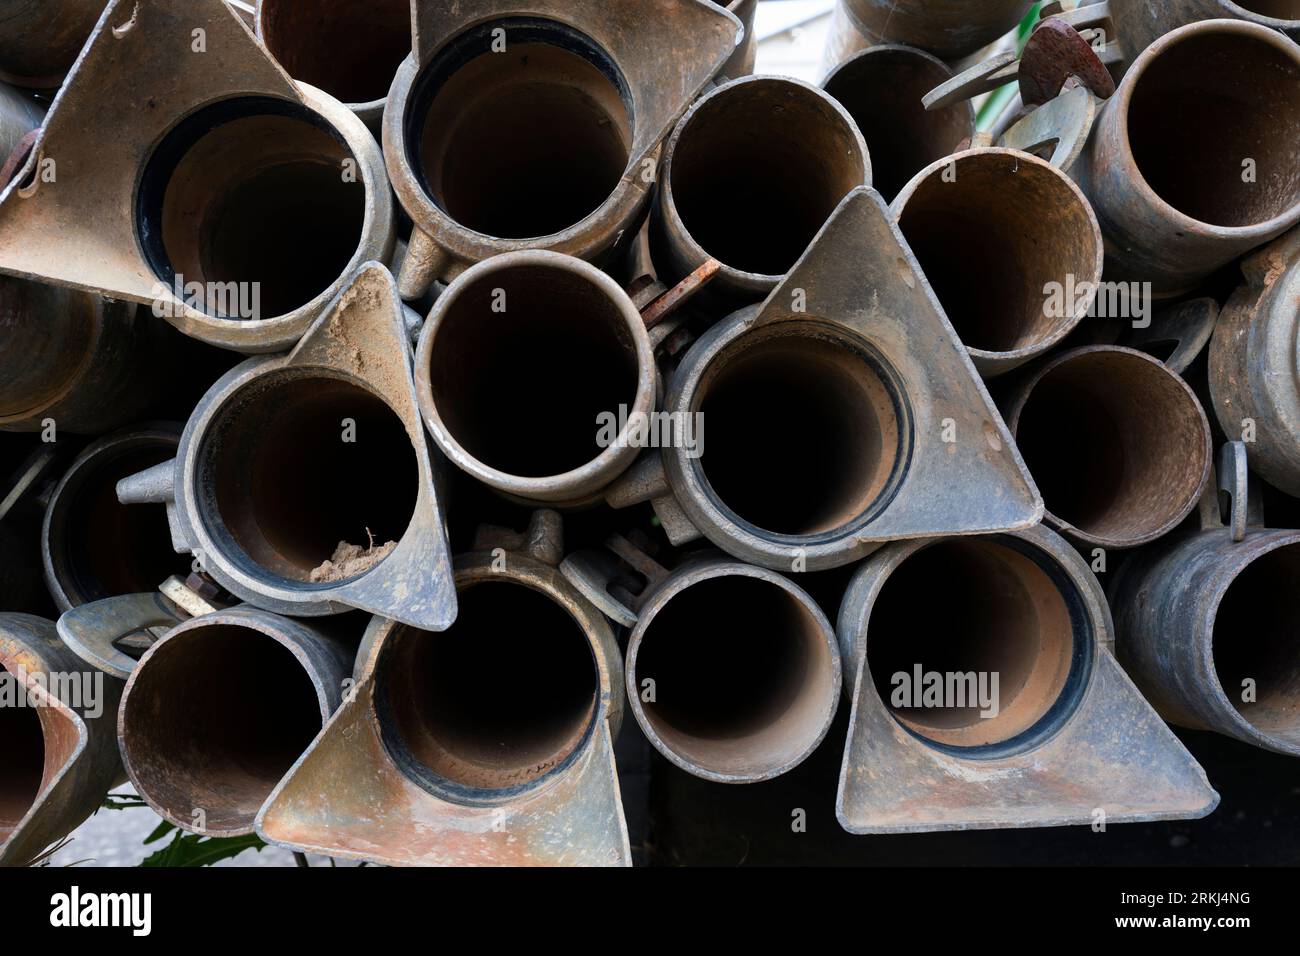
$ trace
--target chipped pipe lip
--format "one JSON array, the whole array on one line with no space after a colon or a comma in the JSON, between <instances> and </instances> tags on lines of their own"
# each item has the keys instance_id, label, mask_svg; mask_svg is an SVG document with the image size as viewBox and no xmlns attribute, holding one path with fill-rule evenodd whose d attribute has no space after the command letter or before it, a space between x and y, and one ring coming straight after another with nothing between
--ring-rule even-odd
<instances>
[{"instance_id":1,"label":"chipped pipe lip","mask_svg":"<svg viewBox=\"0 0 1300 956\"><path fill-rule=\"evenodd\" d=\"M1073 587L1082 605L1082 616L1087 620L1091 644L1079 683L1072 694L1067 682L1058 698L1037 723L1049 720L1051 710L1062 704L1066 710L1035 735L1033 725L1018 736L1032 735L1019 747L1007 750L1014 740L981 748L963 748L937 744L889 714L898 726L937 755L961 761L984 762L1031 752L1050 743L1074 721L1094 683L1098 659L1103 652L1113 653L1115 634L1113 619L1102 587L1078 554L1062 536L1042 524L1028 529L973 536L945 536L894 542L879 550L857 569L844 594L836 620L835 635L849 675L842 687L849 699L888 709L878 693L866 662L867 640L871 614L883 588L900 566L925 548L946 543L982 541L1009 547L1002 539L1014 539L1045 556ZM841 815L844 780L848 767L847 751L841 772L837 800L837 817L848 832L869 832L849 828ZM1042 563L1028 554L1024 555L1052 577Z\"/></svg>"},{"instance_id":2,"label":"chipped pipe lip","mask_svg":"<svg viewBox=\"0 0 1300 956\"><path fill-rule=\"evenodd\" d=\"M387 96L363 102L346 102L335 99L356 115L370 129L382 119L387 101ZM270 49L265 40L264 18L265 0L256 0L253 26L255 35L259 43L270 53Z\"/></svg>"},{"instance_id":3,"label":"chipped pipe lip","mask_svg":"<svg viewBox=\"0 0 1300 956\"><path fill-rule=\"evenodd\" d=\"M627 698L623 681L624 664L612 626L606 617L556 569L523 553L509 552L503 569L494 552L472 552L453 558L456 593L481 583L506 583L528 589L542 595L567 614L587 641L596 675L597 691L590 721L573 752L549 772L525 784L502 791L476 790L456 784L424 769L424 776L407 771L408 764L393 750L389 730L384 730L386 710L377 693L368 719L377 723L386 756L412 784L440 800L467 807L491 806L534 797L560 782L598 738L594 731L603 719L607 723L611 742L616 740L622 725ZM390 619L375 617L367 628L356 658L353 677L356 684L378 681L377 673L385 658L385 644L402 629L420 630ZM263 808L263 812L282 788L278 786Z\"/></svg>"},{"instance_id":4,"label":"chipped pipe lip","mask_svg":"<svg viewBox=\"0 0 1300 956\"><path fill-rule=\"evenodd\" d=\"M611 277L582 259L552 251L536 249L508 252L481 261L459 275L437 299L421 331L415 357L415 385L417 401L425 426L439 447L454 464L488 486L524 500L573 505L590 501L629 467L641 451L626 441L628 431L633 427L632 414L650 415L656 400L656 369L653 351L642 317L623 288ZM637 365L637 388L627 424L620 431L615 442L585 464L560 474L540 477L515 476L485 464L468 452L449 431L434 402L429 363L437 334L450 308L466 287L497 272L528 266L573 272L600 290L619 309L635 345Z\"/></svg>"},{"instance_id":5,"label":"chipped pipe lip","mask_svg":"<svg viewBox=\"0 0 1300 956\"><path fill-rule=\"evenodd\" d=\"M252 354L282 351L293 346L327 307L338 297L361 265L371 260L386 262L391 257L397 236L395 213L382 153L368 129L354 112L332 96L305 83L294 81L304 107L319 116L342 137L357 166L365 193L364 212L359 241L349 261L329 287L291 312L261 320L244 321L218 318L199 311L177 298L171 288L161 300L167 304L166 320L183 333L213 345ZM22 174L38 159L41 143L37 143ZM195 112L178 118L172 130ZM219 99L200 108L205 109L223 101ZM156 277L159 288L166 284ZM146 165L151 157L146 155L143 160Z\"/></svg>"},{"instance_id":6,"label":"chipped pipe lip","mask_svg":"<svg viewBox=\"0 0 1300 956\"><path fill-rule=\"evenodd\" d=\"M174 485L177 516L185 538L202 569L233 594L259 608L279 615L326 616L356 609L331 597L337 590L357 583L386 565L387 557L359 575L336 582L316 584L286 580L257 564L251 557L240 558L237 544L232 549L220 544L202 517L206 512L201 503L197 478L202 469L201 454L211 428L223 409L245 389L255 388L262 379L284 374L296 378L322 377L346 382L389 406L388 401L365 382L340 369L324 365L284 365L284 355L250 357L219 378L197 404L184 429L176 455Z\"/></svg>"},{"instance_id":7,"label":"chipped pipe lip","mask_svg":"<svg viewBox=\"0 0 1300 956\"><path fill-rule=\"evenodd\" d=\"M1088 275L1076 277L1080 283L1088 282L1093 285L1077 314L1058 324L1051 334L1031 345L1008 351L985 350L963 344L981 374L990 376L1010 371L1049 351L1064 340L1088 314L1097 295L1097 285L1103 278L1105 247L1102 231L1093 206L1081 188L1068 176L1050 163L1033 154L1006 147L976 147L957 152L932 163L914 175L890 204L890 213L896 224L900 222L908 199L917 191L923 182L939 171L968 158L983 156L1010 156L1055 176L1076 200L1090 225L1095 247L1094 264Z\"/></svg>"},{"instance_id":8,"label":"chipped pipe lip","mask_svg":"<svg viewBox=\"0 0 1300 956\"><path fill-rule=\"evenodd\" d=\"M1213 444L1208 418L1199 400L1183 378L1154 357L1135 349L1111 345L1095 345L1070 349L1051 358L1035 369L1030 377L1017 385L1014 397L1006 410L1004 420L1015 439L1021 413L1034 389L1047 374L1064 364L1079 357L1099 353L1116 353L1131 356L1147 363L1176 382L1199 416L1204 448L1201 476L1194 491L1180 507L1176 515L1152 531L1140 536L1125 538L1106 537L1086 532L1059 517L1044 506L1044 521L1061 534L1087 544L1118 550L1134 548L1154 541L1173 531L1194 511L1211 477L1213 456Z\"/></svg>"},{"instance_id":9,"label":"chipped pipe lip","mask_svg":"<svg viewBox=\"0 0 1300 956\"><path fill-rule=\"evenodd\" d=\"M1158 195L1150 185L1135 158L1129 133L1129 112L1135 88L1155 59L1172 47L1188 39L1205 34L1234 34L1272 45L1290 57L1296 69L1300 72L1300 45L1276 29L1251 20L1211 19L1190 23L1162 35L1142 52L1128 68L1117 90L1097 117L1097 126L1115 137L1131 183L1141 198L1175 228L1217 239L1257 239L1260 243L1300 222L1300 197L1287 210L1266 221L1240 226L1224 226L1203 222L1180 211ZM1093 143L1100 144L1101 137L1094 134Z\"/></svg>"},{"instance_id":10,"label":"chipped pipe lip","mask_svg":"<svg viewBox=\"0 0 1300 956\"><path fill-rule=\"evenodd\" d=\"M863 167L863 181L859 186L871 186L873 177L869 151L864 137L850 114L837 100L820 87L795 77L767 74L755 74L730 80L709 91L695 100L675 125L663 148L658 179L659 189L655 201L656 215L662 218L664 230L672 234L673 242L681 245L693 268L713 258L695 239L683 222L673 197L672 178L672 162L681 136L700 111L718 97L728 95L735 89L755 84L796 86L820 99L841 119L854 138ZM748 294L764 297L777 286L785 274L768 274L748 272L718 260L720 267L714 283L733 288ZM845 195L835 206L839 209Z\"/></svg>"},{"instance_id":11,"label":"chipped pipe lip","mask_svg":"<svg viewBox=\"0 0 1300 956\"><path fill-rule=\"evenodd\" d=\"M572 225L546 236L519 238L495 237L464 226L436 204L420 183L420 178L410 162L407 146L407 114L422 70L413 52L398 68L384 108L382 127L382 150L388 177L400 204L413 221L415 229L426 234L436 246L443 261L433 271L438 278L451 278L464 267L503 253L541 249L552 250L590 261L613 246L637 219L650 197L650 185L642 183L638 174L643 160L657 151L658 144L645 151L629 150L629 158L618 182L600 206Z\"/></svg>"},{"instance_id":12,"label":"chipped pipe lip","mask_svg":"<svg viewBox=\"0 0 1300 956\"><path fill-rule=\"evenodd\" d=\"M179 423L158 421L116 431L94 441L81 452L66 470L51 493L44 511L41 529L41 550L45 582L60 613L66 612L76 606L55 565L55 546L52 539L54 521L70 485L78 485L104 463L106 458L110 463L119 453L152 446L172 448L173 456L178 447L183 428Z\"/></svg>"},{"instance_id":13,"label":"chipped pipe lip","mask_svg":"<svg viewBox=\"0 0 1300 956\"><path fill-rule=\"evenodd\" d=\"M911 463L915 441L913 418L903 385L887 360L875 370L895 399L901 437L893 472L877 497L863 511L838 528L812 535L793 535L763 530L737 514L714 493L698 462L689 458L687 449L679 447L660 450L667 480L673 496L696 529L720 549L737 558L773 570L789 569L798 558L809 572L842 567L877 550L887 542L871 536L870 523L891 503L905 480ZM756 304L741 309L714 324L692 345L677 368L662 406L667 413L691 414L695 409L701 383L709 368L730 346L757 329L800 321L808 330L816 327L804 317L756 326L763 307ZM881 362L885 358L855 336L852 330L834 322L829 329L846 340L855 341Z\"/></svg>"},{"instance_id":14,"label":"chipped pipe lip","mask_svg":"<svg viewBox=\"0 0 1300 956\"><path fill-rule=\"evenodd\" d=\"M815 733L806 741L799 753L777 765L750 773L722 773L689 761L665 743L644 711L636 681L636 662L641 643L651 623L668 602L689 588L704 581L729 577L749 577L779 587L798 602L812 617L826 642L830 653L833 688L843 688L841 655L834 628L825 614L807 592L781 573L718 555L690 563L669 575L646 599L638 610L636 623L629 633L624 670L626 699L641 730L652 745L673 764L692 775L717 783L740 784L759 782L776 778L795 768L809 757L825 739L839 706L840 690L833 691Z\"/></svg>"},{"instance_id":15,"label":"chipped pipe lip","mask_svg":"<svg viewBox=\"0 0 1300 956\"><path fill-rule=\"evenodd\" d=\"M252 631L274 641L291 653L311 682L320 708L322 729L340 703L342 687L329 687L321 667L292 634L298 630L298 639L318 636L302 623L286 619L276 613L249 606L242 606L212 613L188 620L172 628L143 654L126 681L118 708L115 730L123 767L137 792L159 816L185 831L209 837L236 837L254 833L254 821L251 817L247 825L235 828L196 828L193 819L175 814L156 800L136 773L131 763L125 731L126 709L132 690L148 662L175 639L202 628L212 626L229 626Z\"/></svg>"}]
</instances>

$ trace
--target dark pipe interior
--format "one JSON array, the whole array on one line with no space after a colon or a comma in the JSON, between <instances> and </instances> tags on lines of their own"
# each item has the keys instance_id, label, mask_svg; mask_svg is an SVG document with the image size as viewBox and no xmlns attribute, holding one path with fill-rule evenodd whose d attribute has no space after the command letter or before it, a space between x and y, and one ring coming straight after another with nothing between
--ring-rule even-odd
<instances>
[{"instance_id":1,"label":"dark pipe interior","mask_svg":"<svg viewBox=\"0 0 1300 956\"><path fill-rule=\"evenodd\" d=\"M784 764L804 753L823 728L825 716L840 689L831 682L831 656L825 633L809 609L784 588L753 576L732 575L707 578L690 585L664 604L643 632L636 660L635 683L646 719L668 747L691 762L718 772L759 771ZM653 681L654 701L645 700L645 680Z\"/></svg>"},{"instance_id":2,"label":"dark pipe interior","mask_svg":"<svg viewBox=\"0 0 1300 956\"><path fill-rule=\"evenodd\" d=\"M1300 581L1300 545L1290 545L1266 553L1247 566L1230 585L1216 612L1213 633L1213 657L1219 682L1234 707L1259 730L1281 737L1294 745L1300 745L1300 602L1297 598ZM1243 680L1255 681L1255 702L1243 701Z\"/></svg>"},{"instance_id":3,"label":"dark pipe interior","mask_svg":"<svg viewBox=\"0 0 1300 956\"><path fill-rule=\"evenodd\" d=\"M740 518L770 533L810 536L840 528L864 513L883 491L900 454L900 425L890 391L874 366L845 339L805 320L768 326L740 337L717 357L701 378L696 404L705 425L701 464L708 482L720 501Z\"/></svg>"},{"instance_id":4,"label":"dark pipe interior","mask_svg":"<svg viewBox=\"0 0 1300 956\"><path fill-rule=\"evenodd\" d=\"M322 727L321 705L307 672L289 650L270 637L246 627L222 624L198 628L169 639L136 674L134 685L124 701L121 716L125 756L142 791L177 818L192 822L194 809L203 809L209 831L247 828L274 787L313 740Z\"/></svg>"},{"instance_id":5,"label":"dark pipe interior","mask_svg":"<svg viewBox=\"0 0 1300 956\"><path fill-rule=\"evenodd\" d=\"M1249 226L1280 216L1300 202L1300 166L1295 159L1295 143L1300 140L1300 65L1277 46L1241 34L1207 33L1187 38L1161 53L1145 70L1133 91L1128 114L1128 132L1137 166L1150 187L1169 204L1191 218L1216 226ZM1243 182L1244 160L1256 160L1256 182Z\"/></svg>"},{"instance_id":6,"label":"dark pipe interior","mask_svg":"<svg viewBox=\"0 0 1300 956\"><path fill-rule=\"evenodd\" d=\"M950 70L918 52L906 49L879 49L860 56L840 68L825 84L825 90L850 113L866 141L871 160L874 187L889 201L925 166L956 151L960 143L973 134L972 114L965 103L927 112L921 102L924 95L953 76Z\"/></svg>"},{"instance_id":7,"label":"dark pipe interior","mask_svg":"<svg viewBox=\"0 0 1300 956\"><path fill-rule=\"evenodd\" d=\"M1073 322L1073 307L1067 315L1049 314L1046 286L1051 282L1065 286L1070 275L1078 283L1098 280L1098 237L1087 207L1061 174L1043 165L1020 161L1013 153L971 153L957 159L950 182L943 177L948 166L931 172L908 198L899 217L899 225L958 334L966 347L991 352L1010 352L1036 346Z\"/></svg>"},{"instance_id":8,"label":"dark pipe interior","mask_svg":"<svg viewBox=\"0 0 1300 956\"><path fill-rule=\"evenodd\" d=\"M351 152L313 112L272 99L251 98L220 103L189 118L170 134L151 159L142 184L142 241L163 283L172 288L177 274L187 283L211 284L197 307L208 314L243 319L268 319L294 311L325 291L344 271L360 244L366 205L365 183Z\"/></svg>"},{"instance_id":9,"label":"dark pipe interior","mask_svg":"<svg viewBox=\"0 0 1300 956\"><path fill-rule=\"evenodd\" d=\"M739 271L764 275L783 275L795 264L842 198L866 181L866 164L851 123L821 93L787 81L776 79L740 83L719 93L698 108L679 135L672 159L671 180L674 204L687 232L710 256Z\"/></svg>"},{"instance_id":10,"label":"dark pipe interior","mask_svg":"<svg viewBox=\"0 0 1300 956\"><path fill-rule=\"evenodd\" d=\"M398 65L411 53L411 6L407 0L261 0L262 34L266 47L290 76L325 91L345 103L362 104L386 98Z\"/></svg>"},{"instance_id":11,"label":"dark pipe interior","mask_svg":"<svg viewBox=\"0 0 1300 956\"><path fill-rule=\"evenodd\" d=\"M1208 454L1203 417L1195 401L1171 372L1143 358L1122 352L1101 351L1078 355L1052 369L1036 384L1024 404L1015 431L1017 444L1051 514L1092 536L1115 541L1134 541L1156 532L1178 517L1198 495Z\"/></svg>"},{"instance_id":12,"label":"dark pipe interior","mask_svg":"<svg viewBox=\"0 0 1300 956\"><path fill-rule=\"evenodd\" d=\"M529 265L493 272L463 288L440 322L429 359L433 402L450 434L474 458L507 474L525 477L555 476L581 466L599 456L597 415L635 406L638 378L637 352L624 314L604 291L585 277L567 269ZM503 303L504 311L493 310L494 301Z\"/></svg>"},{"instance_id":13,"label":"dark pipe interior","mask_svg":"<svg viewBox=\"0 0 1300 956\"><path fill-rule=\"evenodd\" d=\"M176 442L155 442L131 448L101 460L66 486L51 518L51 547L55 572L69 597L78 604L118 595L152 591L172 574L187 575L191 559L177 554L173 547L165 509L162 505L120 504L116 492L116 482L176 456Z\"/></svg>"},{"instance_id":14,"label":"dark pipe interior","mask_svg":"<svg viewBox=\"0 0 1300 956\"><path fill-rule=\"evenodd\" d=\"M632 122L619 85L587 58L558 45L571 40L579 47L592 43L555 23L545 28L536 40L510 40L505 52L478 52L444 78L412 132L419 145L417 164L433 200L461 225L489 236L517 239L552 235L578 223L601 206L617 186L626 169L632 146ZM427 70L441 70L437 59Z\"/></svg>"},{"instance_id":15,"label":"dark pipe interior","mask_svg":"<svg viewBox=\"0 0 1300 956\"><path fill-rule=\"evenodd\" d=\"M569 612L540 591L509 581L487 581L460 590L458 618L448 631L432 634L407 628L394 637L378 694L391 719L398 747L441 785L457 789L503 791L527 785L557 769L578 749L592 726L600 687L595 661L587 636Z\"/></svg>"},{"instance_id":16,"label":"dark pipe interior","mask_svg":"<svg viewBox=\"0 0 1300 956\"><path fill-rule=\"evenodd\" d=\"M868 621L867 664L881 700L901 722L926 739L953 746L969 747L1004 743L1037 723L1064 692L1074 647L1073 628L1065 599L1056 584L1037 564L1019 552L991 540L949 541L928 546L904 560L884 583ZM927 673L985 675L985 691L992 691L992 674L998 674L997 716L982 717L978 694L972 702L968 685L964 707L956 696L945 696L940 706L915 706L912 696L896 701L893 695L915 685L915 666ZM896 675L908 675L908 684Z\"/></svg>"},{"instance_id":17,"label":"dark pipe interior","mask_svg":"<svg viewBox=\"0 0 1300 956\"><path fill-rule=\"evenodd\" d=\"M209 527L225 534L261 569L294 581L309 582L311 571L330 558L341 541L363 547L401 540L413 514L418 490L418 467L412 442L396 413L372 392L348 381L309 372L274 375L238 393L215 417L200 453L200 493Z\"/></svg>"},{"instance_id":18,"label":"dark pipe interior","mask_svg":"<svg viewBox=\"0 0 1300 956\"><path fill-rule=\"evenodd\" d=\"M45 754L44 739L37 708L29 706L2 706L0 710L0 739L3 743L3 763L0 770L0 839L7 835L5 831L14 829L35 802L43 775ZM0 667L6 681L16 680L14 674L6 668Z\"/></svg>"},{"instance_id":19,"label":"dark pipe interior","mask_svg":"<svg viewBox=\"0 0 1300 956\"><path fill-rule=\"evenodd\" d=\"M1248 11L1261 15L1283 20L1300 20L1300 0L1235 0L1237 5Z\"/></svg>"}]
</instances>

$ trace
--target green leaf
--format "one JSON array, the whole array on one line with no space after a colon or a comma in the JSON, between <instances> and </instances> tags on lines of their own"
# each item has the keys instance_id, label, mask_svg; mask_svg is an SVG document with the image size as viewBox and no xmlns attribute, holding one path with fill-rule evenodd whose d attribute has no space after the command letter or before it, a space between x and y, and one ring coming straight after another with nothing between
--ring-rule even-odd
<instances>
[{"instance_id":1,"label":"green leaf","mask_svg":"<svg viewBox=\"0 0 1300 956\"><path fill-rule=\"evenodd\" d=\"M143 843L147 845L160 839L168 833L176 829L175 825L167 821L160 821L159 825L144 839Z\"/></svg>"},{"instance_id":2,"label":"green leaf","mask_svg":"<svg viewBox=\"0 0 1300 956\"><path fill-rule=\"evenodd\" d=\"M208 866L223 859L233 857L248 849L259 851L266 845L254 834L229 838L202 837L177 830L173 839L168 845L152 854L140 863L140 867L197 867Z\"/></svg>"}]
</instances>

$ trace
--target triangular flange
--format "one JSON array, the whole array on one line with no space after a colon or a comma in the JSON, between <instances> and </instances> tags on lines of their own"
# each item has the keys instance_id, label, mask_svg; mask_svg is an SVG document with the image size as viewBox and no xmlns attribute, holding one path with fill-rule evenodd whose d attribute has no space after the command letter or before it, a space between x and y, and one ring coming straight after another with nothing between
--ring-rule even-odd
<instances>
[{"instance_id":1,"label":"triangular flange","mask_svg":"<svg viewBox=\"0 0 1300 956\"><path fill-rule=\"evenodd\" d=\"M630 852L614 758L607 697L602 695L594 731L575 763L533 795L490 806L468 806L447 801L423 789L402 772L382 739L376 708L374 666L393 627L386 621L365 645L366 662L361 664L354 696L344 704L271 795L257 817L255 829L266 841L301 851L393 865L558 865L581 866L630 865Z\"/></svg>"}]
</instances>

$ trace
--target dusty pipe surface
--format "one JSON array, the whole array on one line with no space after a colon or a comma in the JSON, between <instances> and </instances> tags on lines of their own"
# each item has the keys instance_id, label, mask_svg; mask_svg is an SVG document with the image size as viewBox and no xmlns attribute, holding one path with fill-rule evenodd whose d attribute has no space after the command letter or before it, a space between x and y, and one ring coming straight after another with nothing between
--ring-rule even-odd
<instances>
[{"instance_id":1,"label":"dusty pipe surface","mask_svg":"<svg viewBox=\"0 0 1300 956\"><path fill-rule=\"evenodd\" d=\"M1033 4L1027 0L840 0L849 21L870 43L899 43L921 49L947 60L959 58L975 52L1014 28L1024 17Z\"/></svg>"},{"instance_id":2,"label":"dusty pipe surface","mask_svg":"<svg viewBox=\"0 0 1300 956\"><path fill-rule=\"evenodd\" d=\"M657 173L657 150L677 119L733 53L744 29L736 17L706 0L653 0L649 3L610 4L604 0L534 0L522 11L514 0L482 0L449 6L440 0L413 0L414 50L397 72L384 122L383 142L393 188L416 226L399 279L404 299L421 298L435 280L449 281L476 262L504 252L541 248L604 264L623 252L641 223Z\"/></svg>"},{"instance_id":3,"label":"dusty pipe surface","mask_svg":"<svg viewBox=\"0 0 1300 956\"><path fill-rule=\"evenodd\" d=\"M1102 272L1104 254L1101 230L1087 200L1077 186L1053 166L1029 154L1008 149L974 149L935 162L918 172L893 201L891 210L949 318L980 372L987 377L1007 372L1055 347L1089 313Z\"/></svg>"},{"instance_id":4,"label":"dusty pipe surface","mask_svg":"<svg viewBox=\"0 0 1300 956\"><path fill-rule=\"evenodd\" d=\"M425 423L439 446L453 463L489 486L526 500L561 503L591 498L628 468L638 451L631 431L654 410L655 362L643 320L629 296L608 276L580 259L544 251L509 252L478 264L455 279L438 298L421 333L415 360L416 391ZM602 437L602 415L613 419L613 430ZM544 399L545 422L533 415Z\"/></svg>"},{"instance_id":5,"label":"dusty pipe surface","mask_svg":"<svg viewBox=\"0 0 1300 956\"><path fill-rule=\"evenodd\" d=\"M354 111L377 138L382 134L381 122L387 97L395 72L411 50L411 0L258 0L255 19L257 36L290 76L328 93Z\"/></svg>"},{"instance_id":6,"label":"dusty pipe surface","mask_svg":"<svg viewBox=\"0 0 1300 956\"><path fill-rule=\"evenodd\" d=\"M393 206L379 147L359 119L330 95L288 79L223 0L113 0L54 105L19 176L0 193L0 271L145 304L185 333L215 345L247 352L277 352L294 344L362 262L388 259L395 241ZM173 55L201 41L218 55ZM102 162L106 150L120 161Z\"/></svg>"},{"instance_id":7,"label":"dusty pipe surface","mask_svg":"<svg viewBox=\"0 0 1300 956\"><path fill-rule=\"evenodd\" d=\"M810 596L783 575L717 556L695 561L673 573L647 596L628 641L626 667L627 697L634 715L652 745L678 767L705 779L726 783L746 783L772 779L798 766L822 741L836 712L841 687L840 658L832 626Z\"/></svg>"},{"instance_id":8,"label":"dusty pipe surface","mask_svg":"<svg viewBox=\"0 0 1300 956\"><path fill-rule=\"evenodd\" d=\"M1122 673L1111 654L1112 623L1102 590L1087 565L1065 540L1044 527L1014 534L901 542L887 546L862 563L845 595L836 627L853 707L837 802L837 818L850 833L889 833L1097 823L1136 821L1200 817L1219 802L1200 768Z\"/></svg>"},{"instance_id":9,"label":"dusty pipe surface","mask_svg":"<svg viewBox=\"0 0 1300 956\"><path fill-rule=\"evenodd\" d=\"M9 0L0 14L0 81L27 88L44 91L57 89L69 71L104 9L104 0Z\"/></svg>"},{"instance_id":10,"label":"dusty pipe surface","mask_svg":"<svg viewBox=\"0 0 1300 956\"><path fill-rule=\"evenodd\" d=\"M380 264L363 264L346 288L289 354L249 358L218 379L198 403L184 429L176 458L118 482L120 501L166 504L176 550L193 555L201 568L242 600L277 613L318 616L359 608L439 631L456 615L449 554L428 445L415 398L409 330L393 278Z\"/></svg>"},{"instance_id":11,"label":"dusty pipe surface","mask_svg":"<svg viewBox=\"0 0 1300 956\"><path fill-rule=\"evenodd\" d=\"M46 584L60 611L112 596L152 591L171 574L188 575L191 561L174 553L164 508L156 505L122 505L116 495L117 481L175 457L181 430L180 424L162 423L111 434L91 444L76 458L50 494L42 526L41 549Z\"/></svg>"},{"instance_id":12,"label":"dusty pipe surface","mask_svg":"<svg viewBox=\"0 0 1300 956\"><path fill-rule=\"evenodd\" d=\"M357 691L263 808L257 831L270 841L311 852L404 865L630 865L630 855L611 748L623 715L622 661L609 623L551 566L558 553L542 561L537 551L476 552L456 559L456 582L461 612L449 630L436 634L375 619L357 658ZM355 784L340 789L340 778Z\"/></svg>"},{"instance_id":13,"label":"dusty pipe surface","mask_svg":"<svg viewBox=\"0 0 1300 956\"><path fill-rule=\"evenodd\" d=\"M145 653L127 681L118 716L118 735L123 763L137 791L159 815L183 829L206 836L227 837L250 834L258 809L339 705L352 657L346 644L296 621L252 608L242 607L194 618L173 628Z\"/></svg>"},{"instance_id":14,"label":"dusty pipe surface","mask_svg":"<svg viewBox=\"0 0 1300 956\"><path fill-rule=\"evenodd\" d=\"M99 434L132 421L164 395L174 379L174 363L180 358L183 339L175 330L134 303L112 300L66 288L0 275L0 355L7 359L0 363L0 431L40 431L52 420L59 430L74 434Z\"/></svg>"},{"instance_id":15,"label":"dusty pipe surface","mask_svg":"<svg viewBox=\"0 0 1300 956\"><path fill-rule=\"evenodd\" d=\"M847 110L863 136L870 154L874 187L890 202L915 174L937 160L956 152L960 144L975 133L975 112L969 100L934 111L926 111L920 101L923 95L953 77L953 72L943 61L921 50L897 45L872 46L838 65L824 80L821 87Z\"/></svg>"},{"instance_id":16,"label":"dusty pipe surface","mask_svg":"<svg viewBox=\"0 0 1300 956\"><path fill-rule=\"evenodd\" d=\"M1242 265L1245 282L1224 306L1210 343L1209 381L1215 414L1229 439L1250 441L1251 467L1270 483L1290 495L1300 495L1300 374L1294 356L1300 318L1295 304L1300 300L1300 231L1294 230L1247 258Z\"/></svg>"},{"instance_id":17,"label":"dusty pipe surface","mask_svg":"<svg viewBox=\"0 0 1300 956\"><path fill-rule=\"evenodd\" d=\"M1167 719L1180 726L1214 731L1275 752L1300 756L1300 649L1297 645L1297 584L1300 580L1300 532L1247 529L1243 541L1233 542L1231 530L1222 527L1191 534L1139 553L1121 567L1109 592L1115 612L1118 657L1152 704Z\"/></svg>"},{"instance_id":18,"label":"dusty pipe surface","mask_svg":"<svg viewBox=\"0 0 1300 956\"><path fill-rule=\"evenodd\" d=\"M1100 346L1072 349L1040 365L1006 397L1006 421L1043 495L1049 524L1080 542L1105 548L1129 548L1148 543L1173 530L1194 509L1209 479L1212 454L1209 424L1196 396L1182 379L1150 355L1127 348Z\"/></svg>"},{"instance_id":19,"label":"dusty pipe surface","mask_svg":"<svg viewBox=\"0 0 1300 956\"><path fill-rule=\"evenodd\" d=\"M1190 24L1160 38L1133 62L1118 89L1100 113L1089 144L1073 173L1091 200L1106 239L1108 281L1151 282L1155 294L1167 297L1190 290L1209 274L1300 222L1300 177L1296 176L1295 153L1300 137L1300 46L1272 29L1244 21L1218 20Z\"/></svg>"},{"instance_id":20,"label":"dusty pipe surface","mask_svg":"<svg viewBox=\"0 0 1300 956\"><path fill-rule=\"evenodd\" d=\"M723 265L702 295L734 307L763 299L796 262L842 200L852 189L871 183L872 169L866 144L848 112L826 93L792 78L756 76L729 82L700 98L681 119L665 147L659 191L651 222L652 255L662 281L672 286L712 257Z\"/></svg>"},{"instance_id":21,"label":"dusty pipe surface","mask_svg":"<svg viewBox=\"0 0 1300 956\"><path fill-rule=\"evenodd\" d=\"M1215 19L1234 19L1247 21L1283 32L1295 40L1300 40L1300 4L1295 0L1166 0L1156 3L1145 0L1107 0L1116 33L1130 62L1163 35L1193 22Z\"/></svg>"},{"instance_id":22,"label":"dusty pipe surface","mask_svg":"<svg viewBox=\"0 0 1300 956\"><path fill-rule=\"evenodd\" d=\"M0 673L6 682L23 686L26 706L0 706L0 739L4 739L4 759L0 774L0 866L24 866L36 858L45 848L67 835L99 807L108 791L123 775L112 728L123 683L92 670L61 644L53 622L27 614L0 613Z\"/></svg>"}]
</instances>

